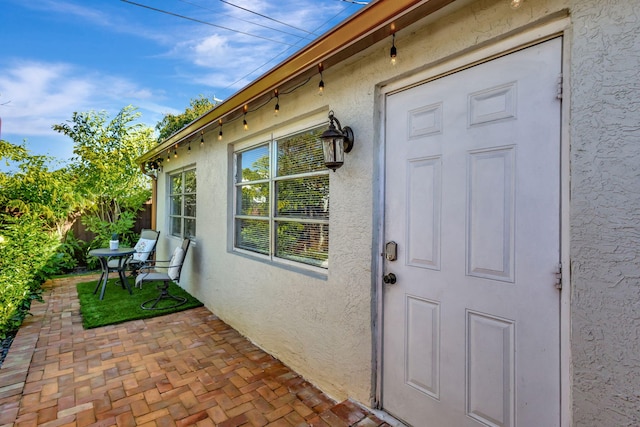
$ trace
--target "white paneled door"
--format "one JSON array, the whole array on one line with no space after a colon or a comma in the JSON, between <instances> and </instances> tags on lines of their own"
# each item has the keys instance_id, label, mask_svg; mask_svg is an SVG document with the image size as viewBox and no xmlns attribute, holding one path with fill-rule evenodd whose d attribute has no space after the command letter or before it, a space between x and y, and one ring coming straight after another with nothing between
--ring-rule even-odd
<instances>
[{"instance_id":1,"label":"white paneled door","mask_svg":"<svg viewBox=\"0 0 640 427\"><path fill-rule=\"evenodd\" d=\"M384 262L383 345L382 404L387 411L414 426L488 426L553 427L560 423L560 292L556 287L556 272L560 259L560 103L557 84L561 71L562 41L559 37L429 82L390 94L386 98L385 173L385 242L397 243L397 260L393 260L393 244L388 245Z\"/></svg>"}]
</instances>

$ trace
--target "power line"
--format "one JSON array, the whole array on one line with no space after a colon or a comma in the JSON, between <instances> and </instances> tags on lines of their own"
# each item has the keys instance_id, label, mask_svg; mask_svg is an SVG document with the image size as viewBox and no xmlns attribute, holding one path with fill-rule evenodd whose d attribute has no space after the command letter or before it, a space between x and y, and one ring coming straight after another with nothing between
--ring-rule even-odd
<instances>
[{"instance_id":1,"label":"power line","mask_svg":"<svg viewBox=\"0 0 640 427\"><path fill-rule=\"evenodd\" d=\"M123 2L158 12L173 16L184 19L218 28L253 37L272 42L286 45L291 46L296 46L293 44L256 35L244 32L215 24L205 21L193 18L175 13L165 10L138 3L128 0L120 0Z\"/></svg>"},{"instance_id":2,"label":"power line","mask_svg":"<svg viewBox=\"0 0 640 427\"><path fill-rule=\"evenodd\" d=\"M312 35L316 35L304 29L296 27L286 23L267 16L251 10L234 4L228 1L224 0L218 0L221 2L240 9L259 16L264 18L281 24L297 30L302 31L306 33Z\"/></svg>"},{"instance_id":3,"label":"power line","mask_svg":"<svg viewBox=\"0 0 640 427\"><path fill-rule=\"evenodd\" d=\"M299 38L304 38L299 35L291 33L278 29L244 19L232 15L226 14L221 14L221 15L235 19L243 22L261 27L269 30L276 31L281 33ZM213 9L185 0L178 0L184 3L197 7L201 9L206 10L220 14L217 10Z\"/></svg>"},{"instance_id":4,"label":"power line","mask_svg":"<svg viewBox=\"0 0 640 427\"><path fill-rule=\"evenodd\" d=\"M225 87L225 90L232 87L254 73L284 54L292 47L289 47L258 67L246 74L229 85ZM347 6L339 11L325 22L313 30L316 31L334 19L347 9ZM222 1L224 0L219 0Z\"/></svg>"}]
</instances>

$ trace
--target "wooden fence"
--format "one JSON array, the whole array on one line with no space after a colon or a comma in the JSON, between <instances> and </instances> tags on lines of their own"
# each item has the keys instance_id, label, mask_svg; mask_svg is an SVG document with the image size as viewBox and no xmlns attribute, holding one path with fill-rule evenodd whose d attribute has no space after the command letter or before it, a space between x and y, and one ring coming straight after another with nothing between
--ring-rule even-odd
<instances>
[{"instance_id":1,"label":"wooden fence","mask_svg":"<svg viewBox=\"0 0 640 427\"><path fill-rule=\"evenodd\" d=\"M139 234L142 229L151 228L152 220L152 204L147 202L139 213L134 225L134 233ZM88 231L82 223L81 219L79 219L72 225L71 230L76 238L83 241L88 242L92 241L96 235L90 231Z\"/></svg>"}]
</instances>

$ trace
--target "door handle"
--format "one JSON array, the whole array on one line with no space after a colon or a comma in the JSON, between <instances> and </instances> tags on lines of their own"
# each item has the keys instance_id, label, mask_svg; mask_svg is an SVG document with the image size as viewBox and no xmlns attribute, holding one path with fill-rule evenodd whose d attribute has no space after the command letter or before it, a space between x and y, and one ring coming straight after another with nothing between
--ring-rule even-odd
<instances>
[{"instance_id":1,"label":"door handle","mask_svg":"<svg viewBox=\"0 0 640 427\"><path fill-rule=\"evenodd\" d=\"M395 284L397 279L394 273L389 273L383 276L383 282L386 284Z\"/></svg>"}]
</instances>

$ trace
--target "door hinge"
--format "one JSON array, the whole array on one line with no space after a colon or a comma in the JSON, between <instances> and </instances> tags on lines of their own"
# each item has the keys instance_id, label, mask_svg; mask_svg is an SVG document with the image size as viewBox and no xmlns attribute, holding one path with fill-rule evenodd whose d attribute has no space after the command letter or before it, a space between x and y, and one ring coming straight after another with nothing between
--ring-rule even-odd
<instances>
[{"instance_id":1,"label":"door hinge","mask_svg":"<svg viewBox=\"0 0 640 427\"><path fill-rule=\"evenodd\" d=\"M562 288L562 263L558 263L555 270L554 275L555 273L555 283L554 285L556 289L561 290Z\"/></svg>"},{"instance_id":2,"label":"door hinge","mask_svg":"<svg viewBox=\"0 0 640 427\"><path fill-rule=\"evenodd\" d=\"M557 79L556 99L561 100L563 97L563 76L564 75L560 74Z\"/></svg>"}]
</instances>

